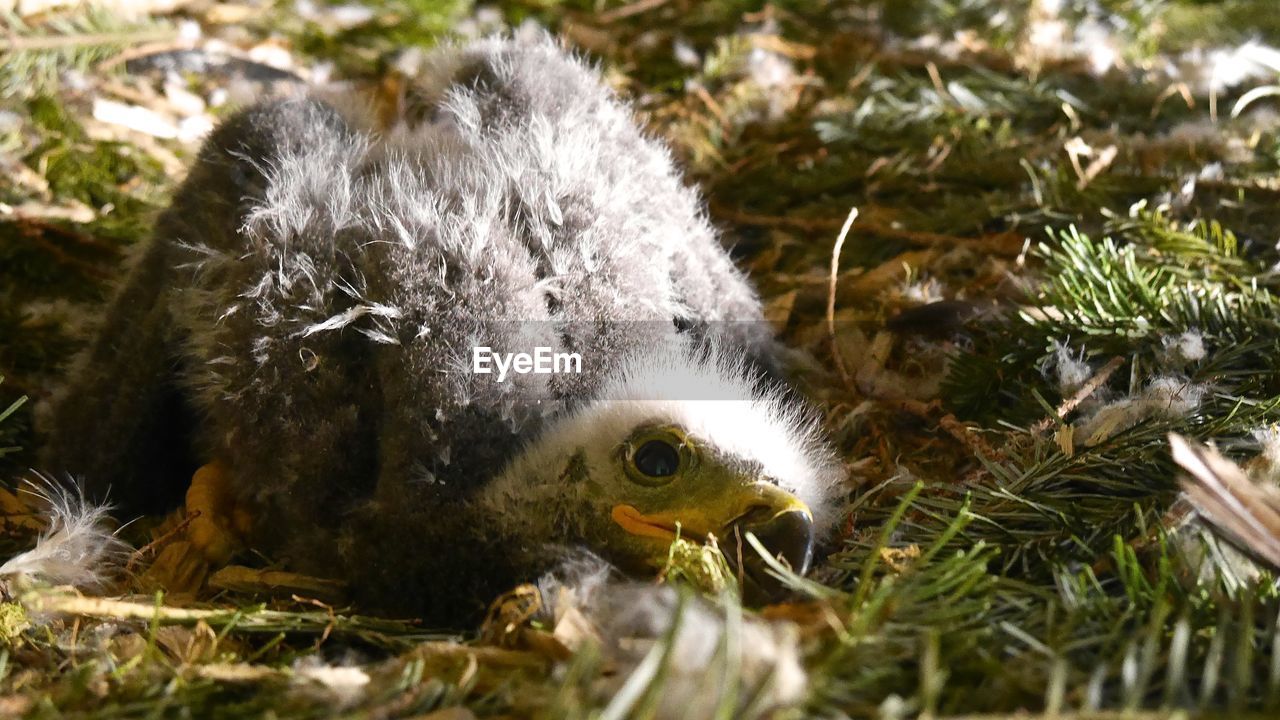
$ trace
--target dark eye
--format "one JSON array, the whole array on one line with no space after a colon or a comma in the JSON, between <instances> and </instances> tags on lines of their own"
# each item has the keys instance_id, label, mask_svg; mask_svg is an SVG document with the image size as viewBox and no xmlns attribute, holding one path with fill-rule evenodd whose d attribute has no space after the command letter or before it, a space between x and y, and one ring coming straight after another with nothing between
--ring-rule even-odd
<instances>
[{"instance_id":1,"label":"dark eye","mask_svg":"<svg viewBox=\"0 0 1280 720\"><path fill-rule=\"evenodd\" d=\"M679 468L680 458L678 449L668 442L663 440L649 440L639 447L633 457L634 466L643 474L650 477L668 477L674 475Z\"/></svg>"}]
</instances>

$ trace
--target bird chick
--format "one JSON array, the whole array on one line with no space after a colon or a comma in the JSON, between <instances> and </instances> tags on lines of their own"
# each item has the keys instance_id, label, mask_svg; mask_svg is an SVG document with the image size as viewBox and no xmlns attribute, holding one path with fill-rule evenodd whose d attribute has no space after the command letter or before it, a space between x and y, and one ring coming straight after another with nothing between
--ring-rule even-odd
<instances>
[{"instance_id":1,"label":"bird chick","mask_svg":"<svg viewBox=\"0 0 1280 720\"><path fill-rule=\"evenodd\" d=\"M391 121L360 93L330 89L256 105L231 116L214 131L104 315L98 334L44 413L46 467L74 473L130 511L156 511L187 501L211 512L193 532L212 561L251 547L304 572L346 579L364 608L413 613L448 624L477 617L496 592L543 573L567 548L586 547L633 573L662 567L671 538L715 536L726 547L749 531L796 570L804 571L831 519L837 467L802 410L764 379L775 351L757 296L721 245L665 148L645 137L598 73L545 40L492 39L434 51ZM581 358L578 372L482 374L473 363L480 347L505 357L540 349ZM748 585L766 594L772 582L746 551L739 553Z\"/></svg>"}]
</instances>

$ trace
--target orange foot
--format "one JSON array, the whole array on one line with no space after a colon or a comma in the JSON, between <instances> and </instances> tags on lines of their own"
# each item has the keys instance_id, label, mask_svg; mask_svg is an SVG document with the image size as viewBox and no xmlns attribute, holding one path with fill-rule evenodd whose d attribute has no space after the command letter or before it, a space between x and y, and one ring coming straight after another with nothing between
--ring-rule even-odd
<instances>
[{"instance_id":1,"label":"orange foot","mask_svg":"<svg viewBox=\"0 0 1280 720\"><path fill-rule=\"evenodd\" d=\"M188 539L213 567L225 565L244 544L243 538L247 535L251 527L251 515L238 504L227 479L225 466L217 460L199 468L193 476L185 497L185 507L188 517L199 512L187 528Z\"/></svg>"}]
</instances>

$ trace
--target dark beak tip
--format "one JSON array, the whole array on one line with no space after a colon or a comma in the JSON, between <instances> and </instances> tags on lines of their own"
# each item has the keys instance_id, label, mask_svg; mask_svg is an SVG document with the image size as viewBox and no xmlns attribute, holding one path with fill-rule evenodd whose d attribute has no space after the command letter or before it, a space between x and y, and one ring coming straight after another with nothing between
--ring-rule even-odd
<instances>
[{"instance_id":1,"label":"dark beak tip","mask_svg":"<svg viewBox=\"0 0 1280 720\"><path fill-rule=\"evenodd\" d=\"M783 513L763 523L740 526L741 535L752 533L767 551L790 567L797 575L805 575L812 565L816 536L812 517L805 511L797 510ZM746 599L750 602L766 602L778 599L785 591L785 586L770 574L762 559L749 547L743 547L742 552Z\"/></svg>"},{"instance_id":2,"label":"dark beak tip","mask_svg":"<svg viewBox=\"0 0 1280 720\"><path fill-rule=\"evenodd\" d=\"M806 511L792 511L778 516L767 524L756 534L766 549L787 562L793 571L801 576L807 574L812 563L815 541L815 530L812 518Z\"/></svg>"}]
</instances>

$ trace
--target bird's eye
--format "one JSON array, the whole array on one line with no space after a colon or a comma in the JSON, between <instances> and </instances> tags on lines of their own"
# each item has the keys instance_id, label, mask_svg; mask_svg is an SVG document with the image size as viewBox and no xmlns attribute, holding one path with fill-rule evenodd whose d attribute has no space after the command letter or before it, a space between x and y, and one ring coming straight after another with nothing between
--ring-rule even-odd
<instances>
[{"instance_id":1,"label":"bird's eye","mask_svg":"<svg viewBox=\"0 0 1280 720\"><path fill-rule=\"evenodd\" d=\"M618 458L628 479L640 485L652 487L663 486L694 471L697 466L697 447L682 429L670 426L649 426L640 428L618 446Z\"/></svg>"},{"instance_id":2,"label":"bird's eye","mask_svg":"<svg viewBox=\"0 0 1280 720\"><path fill-rule=\"evenodd\" d=\"M636 450L633 457L633 463L640 472L649 477L656 478L670 477L678 471L680 463L680 455L679 450L666 440L648 440Z\"/></svg>"}]
</instances>

